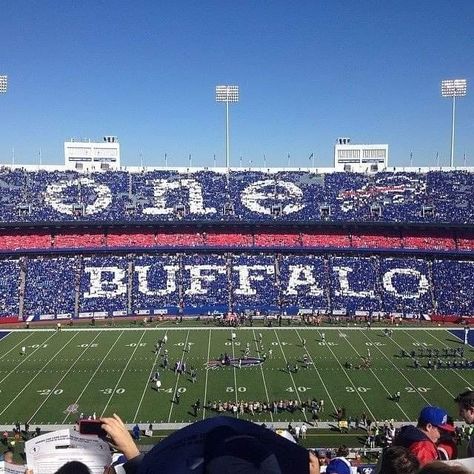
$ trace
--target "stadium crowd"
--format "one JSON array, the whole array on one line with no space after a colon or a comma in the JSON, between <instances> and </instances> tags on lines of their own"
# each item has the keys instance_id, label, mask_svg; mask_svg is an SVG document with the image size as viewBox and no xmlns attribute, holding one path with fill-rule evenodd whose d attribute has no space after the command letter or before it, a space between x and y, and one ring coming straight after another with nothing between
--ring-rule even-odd
<instances>
[{"instance_id":1,"label":"stadium crowd","mask_svg":"<svg viewBox=\"0 0 474 474\"><path fill-rule=\"evenodd\" d=\"M415 172L389 171L370 174L339 172L322 174L310 171L231 171L227 174L208 170L179 172L175 170L109 171L86 173L71 171L29 171L19 168L3 167L0 171L1 201L0 220L7 222L60 222L80 220L122 221L147 220L157 221L184 220L189 221L202 220L221 221L236 220L269 221L276 220L287 221L324 220L330 217L333 221L384 222L441 222L464 224L472 221L472 203L468 197L473 187L473 174L466 171L443 171Z\"/></svg>"},{"instance_id":2,"label":"stadium crowd","mask_svg":"<svg viewBox=\"0 0 474 474\"><path fill-rule=\"evenodd\" d=\"M373 318L392 315L411 319L428 318L434 315L469 316L474 314L474 297L470 290L474 285L474 262L468 260L407 258L377 256L299 255L268 253L172 253L145 255L128 254L122 255L30 256L0 259L0 316L20 315L25 319L63 319L82 317L102 317L133 315L182 315L244 314L257 311L262 315L333 315L337 317L360 317Z\"/></svg>"}]
</instances>

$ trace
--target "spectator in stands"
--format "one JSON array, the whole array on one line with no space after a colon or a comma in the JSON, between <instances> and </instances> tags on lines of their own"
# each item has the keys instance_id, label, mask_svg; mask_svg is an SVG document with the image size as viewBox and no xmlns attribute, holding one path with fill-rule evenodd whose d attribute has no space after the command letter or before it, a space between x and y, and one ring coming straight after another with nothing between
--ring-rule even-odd
<instances>
[{"instance_id":1,"label":"spectator in stands","mask_svg":"<svg viewBox=\"0 0 474 474\"><path fill-rule=\"evenodd\" d=\"M454 401L458 404L459 412L459 416L464 419L465 422L470 425L474 424L474 391L470 390L463 392L456 397ZM474 457L474 436L472 436L469 441L467 452L468 457Z\"/></svg>"},{"instance_id":2,"label":"spectator in stands","mask_svg":"<svg viewBox=\"0 0 474 474\"><path fill-rule=\"evenodd\" d=\"M90 474L91 472L89 468L83 463L78 461L70 461L62 466L61 468L57 470L55 474Z\"/></svg>"},{"instance_id":3,"label":"spectator in stands","mask_svg":"<svg viewBox=\"0 0 474 474\"><path fill-rule=\"evenodd\" d=\"M316 453L318 458L319 464L319 466L322 467L327 465L328 461L326 454L326 452L322 450L318 451L320 452L315 453L316 456Z\"/></svg>"},{"instance_id":4,"label":"spectator in stands","mask_svg":"<svg viewBox=\"0 0 474 474\"><path fill-rule=\"evenodd\" d=\"M452 417L448 417L448 424L453 425L453 431L442 430L440 439L437 444L438 451L440 460L450 460L458 458L457 439L456 428L454 427L454 423Z\"/></svg>"},{"instance_id":5,"label":"spectator in stands","mask_svg":"<svg viewBox=\"0 0 474 474\"><path fill-rule=\"evenodd\" d=\"M429 464L419 471L419 474L469 474L471 471L467 469L460 465L458 466L453 466L440 461L438 461Z\"/></svg>"},{"instance_id":6,"label":"spectator in stands","mask_svg":"<svg viewBox=\"0 0 474 474\"><path fill-rule=\"evenodd\" d=\"M343 457L336 457L330 461L326 469L326 474L351 474L352 470L351 469L351 465L348 460Z\"/></svg>"},{"instance_id":7,"label":"spectator in stands","mask_svg":"<svg viewBox=\"0 0 474 474\"><path fill-rule=\"evenodd\" d=\"M400 446L392 446L385 449L382 454L376 467L375 472L377 474L414 474L418 472L420 468L420 463L417 457L407 448Z\"/></svg>"},{"instance_id":8,"label":"spectator in stands","mask_svg":"<svg viewBox=\"0 0 474 474\"><path fill-rule=\"evenodd\" d=\"M448 423L448 416L446 411L441 408L433 406L427 406L421 410L416 427L412 425L406 425L402 427L400 432L394 440L393 445L406 447L417 457L423 467L427 463L440 459L436 444L441 436L442 430L450 432L454 432L454 427Z\"/></svg>"},{"instance_id":9,"label":"spectator in stands","mask_svg":"<svg viewBox=\"0 0 474 474\"><path fill-rule=\"evenodd\" d=\"M140 428L138 424L135 424L135 425L132 430L132 433L133 439L138 440L140 439L140 436L141 432ZM158 378L159 380L159 375Z\"/></svg>"},{"instance_id":10,"label":"spectator in stands","mask_svg":"<svg viewBox=\"0 0 474 474\"><path fill-rule=\"evenodd\" d=\"M3 461L10 463L14 463L14 454L12 450L8 449L9 450L4 451L3 456Z\"/></svg>"}]
</instances>

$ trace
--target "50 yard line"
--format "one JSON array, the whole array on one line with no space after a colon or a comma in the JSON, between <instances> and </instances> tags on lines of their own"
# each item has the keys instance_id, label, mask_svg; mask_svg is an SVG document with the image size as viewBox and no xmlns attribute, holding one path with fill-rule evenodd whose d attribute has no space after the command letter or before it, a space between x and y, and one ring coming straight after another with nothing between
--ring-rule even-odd
<instances>
[{"instance_id":1,"label":"50 yard line","mask_svg":"<svg viewBox=\"0 0 474 474\"><path fill-rule=\"evenodd\" d=\"M263 364L260 364L261 373L267 400L269 407L271 402L269 396L267 388L266 381L263 369ZM254 329L253 331L253 335L254 341L257 349L257 353L260 357L260 352L258 343L256 338L255 331ZM270 410L271 421L273 422L273 407L271 407Z\"/></svg>"}]
</instances>

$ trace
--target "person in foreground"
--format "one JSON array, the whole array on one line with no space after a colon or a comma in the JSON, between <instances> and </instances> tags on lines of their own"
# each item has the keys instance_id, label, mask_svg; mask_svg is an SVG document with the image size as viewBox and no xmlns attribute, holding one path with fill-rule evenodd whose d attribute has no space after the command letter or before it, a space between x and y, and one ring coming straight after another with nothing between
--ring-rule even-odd
<instances>
[{"instance_id":1,"label":"person in foreground","mask_svg":"<svg viewBox=\"0 0 474 474\"><path fill-rule=\"evenodd\" d=\"M390 446L383 451L375 470L375 474L415 474L419 472L420 467L420 463L418 459L408 448L401 446Z\"/></svg>"},{"instance_id":2,"label":"person in foreground","mask_svg":"<svg viewBox=\"0 0 474 474\"><path fill-rule=\"evenodd\" d=\"M459 416L469 425L474 424L474 391L469 390L464 392L463 392L456 397L454 401L458 404ZM474 436L472 436L469 441L467 452L468 457L474 457Z\"/></svg>"},{"instance_id":3,"label":"person in foreground","mask_svg":"<svg viewBox=\"0 0 474 474\"><path fill-rule=\"evenodd\" d=\"M326 474L351 474L352 470L351 469L351 464L343 457L336 457L330 461L326 469Z\"/></svg>"},{"instance_id":4,"label":"person in foreground","mask_svg":"<svg viewBox=\"0 0 474 474\"><path fill-rule=\"evenodd\" d=\"M319 474L320 470L318 457L298 444L264 427L247 421L221 416L199 421L177 431L159 443L145 455L140 454L125 426L118 416L111 418L104 418L102 427L116 443L117 448L123 452L128 461L122 466L127 474L137 473L150 474L242 474Z\"/></svg>"},{"instance_id":5,"label":"person in foreground","mask_svg":"<svg viewBox=\"0 0 474 474\"><path fill-rule=\"evenodd\" d=\"M417 457L422 467L431 462L439 459L439 455L436 443L440 438L443 431L454 432L454 426L448 423L448 415L446 411L441 408L433 406L427 406L421 410L416 426L410 425L406 425L401 428L400 432L395 438L393 442L393 446L402 446L406 448Z\"/></svg>"},{"instance_id":6,"label":"person in foreground","mask_svg":"<svg viewBox=\"0 0 474 474\"><path fill-rule=\"evenodd\" d=\"M471 472L462 466L450 465L440 461L436 461L427 465L420 470L418 474L468 474Z\"/></svg>"},{"instance_id":7,"label":"person in foreground","mask_svg":"<svg viewBox=\"0 0 474 474\"><path fill-rule=\"evenodd\" d=\"M102 425L101 426L106 432L111 439L116 448L124 455L127 461L123 466L125 470L125 472L130 473L136 472L142 460L144 455L140 453L129 431L119 416L114 413L112 417L105 418L101 418Z\"/></svg>"}]
</instances>

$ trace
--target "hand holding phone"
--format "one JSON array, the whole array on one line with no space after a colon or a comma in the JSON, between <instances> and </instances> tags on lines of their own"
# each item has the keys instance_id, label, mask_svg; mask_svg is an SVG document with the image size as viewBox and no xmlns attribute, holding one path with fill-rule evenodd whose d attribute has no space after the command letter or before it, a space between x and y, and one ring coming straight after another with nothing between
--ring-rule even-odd
<instances>
[{"instance_id":1,"label":"hand holding phone","mask_svg":"<svg viewBox=\"0 0 474 474\"><path fill-rule=\"evenodd\" d=\"M107 435L106 431L101 427L103 421L99 420L79 420L79 433L86 435L96 435L104 439Z\"/></svg>"}]
</instances>

